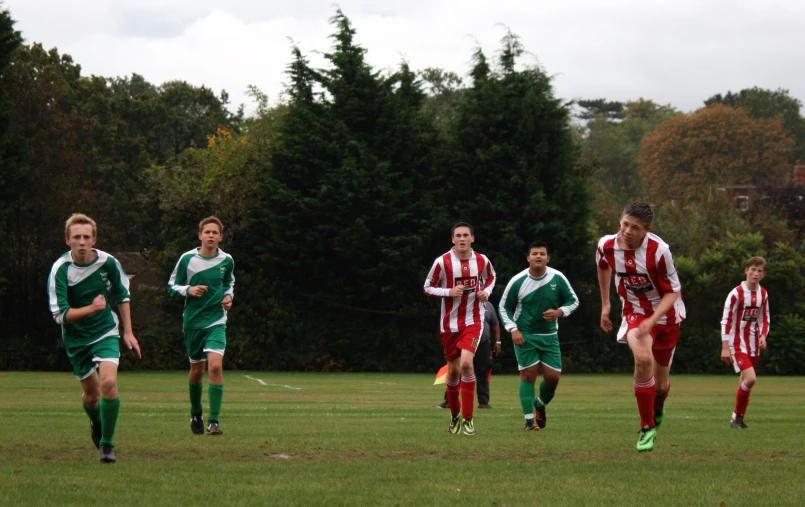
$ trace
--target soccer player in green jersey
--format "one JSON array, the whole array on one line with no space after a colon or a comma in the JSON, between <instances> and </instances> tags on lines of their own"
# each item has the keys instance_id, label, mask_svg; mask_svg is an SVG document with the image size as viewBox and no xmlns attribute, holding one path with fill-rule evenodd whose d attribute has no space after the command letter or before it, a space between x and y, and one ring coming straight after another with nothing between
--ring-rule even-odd
<instances>
[{"instance_id":1,"label":"soccer player in green jersey","mask_svg":"<svg viewBox=\"0 0 805 507\"><path fill-rule=\"evenodd\" d=\"M579 307L579 301L569 282L562 273L548 266L550 259L548 245L543 241L535 241L530 245L527 259L529 267L512 278L505 290L499 305L501 318L507 331L511 333L520 374L519 396L525 417L525 430L537 430L546 427L546 406L553 398L559 382L562 367L558 331L558 319L569 315ZM543 378L540 388L539 397L535 398L535 384L540 364Z\"/></svg>"},{"instance_id":2,"label":"soccer player in green jersey","mask_svg":"<svg viewBox=\"0 0 805 507\"><path fill-rule=\"evenodd\" d=\"M119 262L108 253L95 249L97 226L92 219L82 214L73 214L65 223L66 244L71 248L53 264L48 280L50 310L55 321L61 325L63 342L75 374L81 384L83 407L90 419L92 441L99 450L101 463L116 463L113 441L120 405L117 387L117 374L120 354L118 317L111 309L107 297L117 304L124 331L123 338L128 350L134 350L141 358L139 344L132 331L129 297L129 281Z\"/></svg>"},{"instance_id":3,"label":"soccer player in green jersey","mask_svg":"<svg viewBox=\"0 0 805 507\"><path fill-rule=\"evenodd\" d=\"M202 246L183 253L170 277L168 291L172 296L186 299L183 317L183 328L187 353L190 361L189 390L191 409L191 429L194 434L204 434L201 400L202 396L202 380L206 362L209 376L209 418L206 432L211 435L222 435L219 423L223 394L223 360L226 344L226 331L227 311L231 308L234 295L234 262L231 256L218 248L223 232L223 225L217 217L207 217L200 222L198 236Z\"/></svg>"}]
</instances>

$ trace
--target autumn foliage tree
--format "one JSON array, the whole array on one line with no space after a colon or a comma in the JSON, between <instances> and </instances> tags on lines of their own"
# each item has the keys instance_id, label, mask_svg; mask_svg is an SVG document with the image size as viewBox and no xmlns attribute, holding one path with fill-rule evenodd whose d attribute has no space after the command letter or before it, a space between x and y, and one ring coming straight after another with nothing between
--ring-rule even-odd
<instances>
[{"instance_id":1,"label":"autumn foliage tree","mask_svg":"<svg viewBox=\"0 0 805 507\"><path fill-rule=\"evenodd\" d=\"M691 202L700 202L707 198L711 186L750 185L768 187L784 184L790 171L788 157L793 141L784 128L780 118L754 118L745 110L718 104L704 108L690 114L675 116L644 137L638 161L644 188L654 202L660 203L675 198Z\"/></svg>"}]
</instances>

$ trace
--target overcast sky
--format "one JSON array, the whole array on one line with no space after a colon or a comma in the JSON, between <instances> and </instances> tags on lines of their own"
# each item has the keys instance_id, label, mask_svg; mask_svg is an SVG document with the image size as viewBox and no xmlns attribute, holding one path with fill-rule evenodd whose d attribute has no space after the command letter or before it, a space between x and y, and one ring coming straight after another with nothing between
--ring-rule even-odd
<instances>
[{"instance_id":1,"label":"overcast sky","mask_svg":"<svg viewBox=\"0 0 805 507\"><path fill-rule=\"evenodd\" d=\"M688 111L697 109L708 96L754 86L789 89L792 95L805 102L805 1L799 0L550 0L411 0L403 1L342 0L338 3L357 31L356 41L368 50L367 61L376 68L393 68L405 59L414 70L437 66L466 76L474 48L480 45L488 56L494 56L507 27L520 36L532 62L539 62L553 77L557 96L564 98L650 99ZM285 69L290 59L290 39L296 42L316 66L324 65L317 52L330 50L333 27L328 22L337 4L328 0L35 0L0 0L15 20L27 43L39 42L69 55L82 66L84 75L121 76L139 73L155 85L174 78L228 92L234 105L250 102L245 93L247 85L257 85L275 104L286 80Z\"/></svg>"}]
</instances>

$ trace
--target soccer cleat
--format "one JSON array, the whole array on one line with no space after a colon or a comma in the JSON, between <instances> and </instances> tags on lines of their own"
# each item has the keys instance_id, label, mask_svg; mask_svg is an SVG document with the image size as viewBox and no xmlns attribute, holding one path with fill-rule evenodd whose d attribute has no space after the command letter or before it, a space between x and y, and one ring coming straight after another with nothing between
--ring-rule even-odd
<instances>
[{"instance_id":1,"label":"soccer cleat","mask_svg":"<svg viewBox=\"0 0 805 507\"><path fill-rule=\"evenodd\" d=\"M534 402L535 414L535 418L537 426L541 429L545 428L547 421L547 417L544 405L543 405L536 400Z\"/></svg>"},{"instance_id":2,"label":"soccer cleat","mask_svg":"<svg viewBox=\"0 0 805 507\"><path fill-rule=\"evenodd\" d=\"M748 429L748 426L744 423L743 416L735 416L737 417L732 418L730 422L730 427L734 429Z\"/></svg>"},{"instance_id":3,"label":"soccer cleat","mask_svg":"<svg viewBox=\"0 0 805 507\"><path fill-rule=\"evenodd\" d=\"M474 424L472 419L465 419L462 424L462 430L464 435L466 435L470 436L475 435L475 431Z\"/></svg>"},{"instance_id":4,"label":"soccer cleat","mask_svg":"<svg viewBox=\"0 0 805 507\"><path fill-rule=\"evenodd\" d=\"M96 448L100 449L100 441L102 437L101 426L100 424L97 425L91 422L91 438L93 443Z\"/></svg>"},{"instance_id":5,"label":"soccer cleat","mask_svg":"<svg viewBox=\"0 0 805 507\"><path fill-rule=\"evenodd\" d=\"M448 431L453 434L458 434L460 430L461 424L461 418L460 413L456 415L451 417L451 421L448 428Z\"/></svg>"},{"instance_id":6,"label":"soccer cleat","mask_svg":"<svg viewBox=\"0 0 805 507\"><path fill-rule=\"evenodd\" d=\"M208 423L206 430L209 435L220 435L223 433L219 426L219 425L218 421L212 420L211 419Z\"/></svg>"},{"instance_id":7,"label":"soccer cleat","mask_svg":"<svg viewBox=\"0 0 805 507\"><path fill-rule=\"evenodd\" d=\"M654 446L654 442L656 438L657 433L655 428L643 428L640 432L640 436L638 441L636 447L639 452L652 451Z\"/></svg>"},{"instance_id":8,"label":"soccer cleat","mask_svg":"<svg viewBox=\"0 0 805 507\"><path fill-rule=\"evenodd\" d=\"M437 408L444 409L448 408L448 404L447 401L443 401L442 403L436 405Z\"/></svg>"},{"instance_id":9,"label":"soccer cleat","mask_svg":"<svg viewBox=\"0 0 805 507\"><path fill-rule=\"evenodd\" d=\"M538 431L540 428L532 421L526 422L524 430L525 431Z\"/></svg>"},{"instance_id":10,"label":"soccer cleat","mask_svg":"<svg viewBox=\"0 0 805 507\"><path fill-rule=\"evenodd\" d=\"M659 410L659 411L655 409L654 415L655 429L659 429L661 426L664 420L665 411L664 408L664 404Z\"/></svg>"},{"instance_id":11,"label":"soccer cleat","mask_svg":"<svg viewBox=\"0 0 805 507\"><path fill-rule=\"evenodd\" d=\"M116 461L114 450L114 446L109 444L105 444L100 447L100 452L99 450L100 460L103 463L115 463Z\"/></svg>"},{"instance_id":12,"label":"soccer cleat","mask_svg":"<svg viewBox=\"0 0 805 507\"><path fill-rule=\"evenodd\" d=\"M203 418L202 414L191 414L191 419L190 424L191 430L193 434L200 435L204 434L204 425Z\"/></svg>"}]
</instances>

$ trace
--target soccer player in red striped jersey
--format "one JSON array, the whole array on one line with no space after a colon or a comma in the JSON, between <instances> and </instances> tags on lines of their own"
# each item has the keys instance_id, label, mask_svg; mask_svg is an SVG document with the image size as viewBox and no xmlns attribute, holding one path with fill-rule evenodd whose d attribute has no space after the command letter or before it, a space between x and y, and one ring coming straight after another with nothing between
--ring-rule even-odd
<instances>
[{"instance_id":1,"label":"soccer player in red striped jersey","mask_svg":"<svg viewBox=\"0 0 805 507\"><path fill-rule=\"evenodd\" d=\"M740 372L739 385L736 396L736 403L730 424L731 428L746 429L744 417L749 401L751 390L756 382L756 368L760 351L766 348L766 340L770 325L769 302L767 290L759 285L765 274L766 261L763 257L755 256L748 260L745 269L746 280L730 292L726 300L721 324L722 330L722 344L721 359L726 364L733 363L736 373Z\"/></svg>"},{"instance_id":2,"label":"soccer player in red striped jersey","mask_svg":"<svg viewBox=\"0 0 805 507\"><path fill-rule=\"evenodd\" d=\"M461 431L466 435L475 435L473 419L474 397L476 384L473 361L482 333L486 302L491 294L495 283L495 270L487 257L474 251L471 246L475 239L473 227L469 223L462 222L453 226L451 231L452 249L435 260L424 284L425 295L441 298L440 332L446 360L448 364L447 383L448 406L451 411L450 433L457 434Z\"/></svg>"},{"instance_id":3,"label":"soccer player in red striped jersey","mask_svg":"<svg viewBox=\"0 0 805 507\"><path fill-rule=\"evenodd\" d=\"M622 322L617 335L618 343L628 343L634 357L634 390L640 417L641 430L637 448L640 452L653 450L656 431L664 419L664 404L670 388L669 372L679 334L679 324L685 317L685 308L681 296L681 286L669 247L661 238L650 232L653 215L651 207L644 202L632 202L625 207L621 216L619 233L602 237L597 246L596 257L602 306L600 327L608 332L614 328L610 319L610 288L612 272L615 271L616 289L622 303Z\"/></svg>"}]
</instances>

